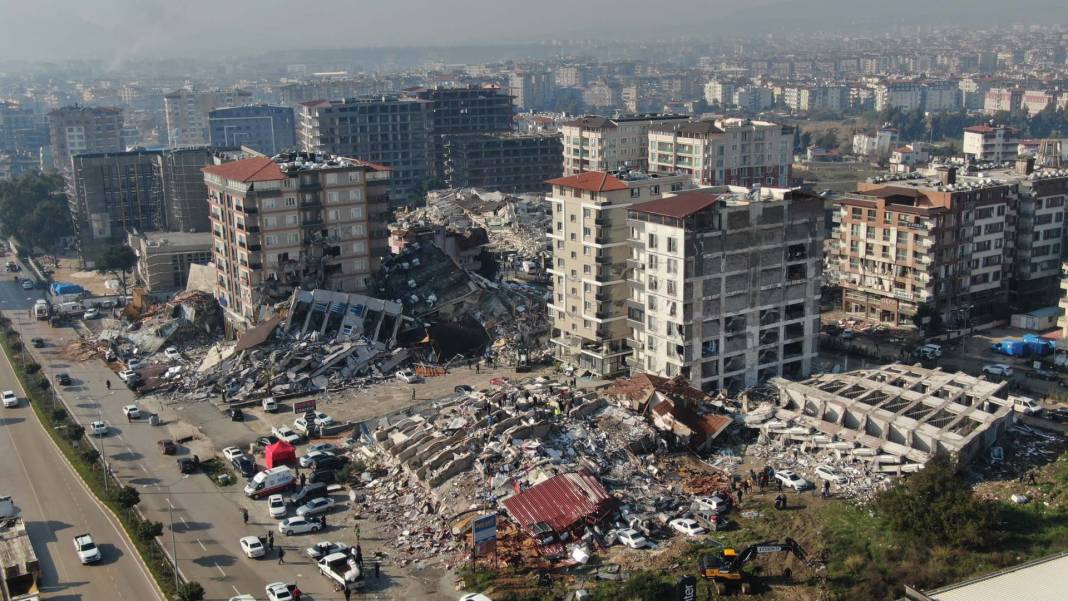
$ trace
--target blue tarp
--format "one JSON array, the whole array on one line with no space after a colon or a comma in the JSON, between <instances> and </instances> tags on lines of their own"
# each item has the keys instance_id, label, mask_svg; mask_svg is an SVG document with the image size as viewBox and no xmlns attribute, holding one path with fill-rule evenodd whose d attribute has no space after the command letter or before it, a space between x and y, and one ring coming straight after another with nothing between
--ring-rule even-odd
<instances>
[{"instance_id":1,"label":"blue tarp","mask_svg":"<svg viewBox=\"0 0 1068 601\"><path fill-rule=\"evenodd\" d=\"M82 294L85 290L80 286L75 284L60 282L55 282L50 285L50 291L52 295L57 296L72 294Z\"/></svg>"}]
</instances>

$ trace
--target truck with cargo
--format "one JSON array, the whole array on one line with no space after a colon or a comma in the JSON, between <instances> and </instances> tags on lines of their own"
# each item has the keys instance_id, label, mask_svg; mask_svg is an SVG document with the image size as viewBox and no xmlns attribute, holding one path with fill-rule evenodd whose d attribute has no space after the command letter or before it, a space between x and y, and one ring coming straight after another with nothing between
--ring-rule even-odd
<instances>
[{"instance_id":1,"label":"truck with cargo","mask_svg":"<svg viewBox=\"0 0 1068 601\"><path fill-rule=\"evenodd\" d=\"M0 500L0 599L7 601L39 601L39 587L42 571L25 526L10 497L4 495Z\"/></svg>"},{"instance_id":2,"label":"truck with cargo","mask_svg":"<svg viewBox=\"0 0 1068 601\"><path fill-rule=\"evenodd\" d=\"M342 591L346 590L352 591L362 587L362 573L355 559L347 553L338 552L330 554L319 560L318 564L320 573L330 580L336 590Z\"/></svg>"}]
</instances>

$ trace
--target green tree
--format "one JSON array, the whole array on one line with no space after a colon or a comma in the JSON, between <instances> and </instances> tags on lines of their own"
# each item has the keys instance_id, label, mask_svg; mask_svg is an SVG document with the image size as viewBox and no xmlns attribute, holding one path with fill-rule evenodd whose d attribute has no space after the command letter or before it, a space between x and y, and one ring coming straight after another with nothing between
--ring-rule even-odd
<instances>
[{"instance_id":1,"label":"green tree","mask_svg":"<svg viewBox=\"0 0 1068 601\"><path fill-rule=\"evenodd\" d=\"M69 209L65 195L63 178L57 174L30 173L0 182L0 213L3 217L0 223L0 233L5 237L15 237L23 246L43 249L54 254L64 238L71 235L72 229Z\"/></svg>"},{"instance_id":2,"label":"green tree","mask_svg":"<svg viewBox=\"0 0 1068 601\"><path fill-rule=\"evenodd\" d=\"M838 147L839 143L838 128L830 128L820 133L814 140L815 145L827 149L834 149Z\"/></svg>"},{"instance_id":3,"label":"green tree","mask_svg":"<svg viewBox=\"0 0 1068 601\"><path fill-rule=\"evenodd\" d=\"M97 261L97 271L102 274L112 273L120 276L123 294L127 295L127 275L137 264L137 256L134 250L130 247L126 245L109 247Z\"/></svg>"},{"instance_id":4,"label":"green tree","mask_svg":"<svg viewBox=\"0 0 1068 601\"><path fill-rule=\"evenodd\" d=\"M942 326L942 318L938 311L931 305L925 303L918 306L916 312L913 316L913 324L924 330L927 335L930 335L941 330Z\"/></svg>"},{"instance_id":5,"label":"green tree","mask_svg":"<svg viewBox=\"0 0 1068 601\"><path fill-rule=\"evenodd\" d=\"M161 535L163 531L163 527L162 523L149 520L138 520L135 526L134 533L137 538L145 542L151 541L152 539Z\"/></svg>"},{"instance_id":6,"label":"green tree","mask_svg":"<svg viewBox=\"0 0 1068 601\"><path fill-rule=\"evenodd\" d=\"M176 597L178 601L202 601L204 598L205 592L202 586L196 582L187 582L181 584L178 588Z\"/></svg>"},{"instance_id":7,"label":"green tree","mask_svg":"<svg viewBox=\"0 0 1068 601\"><path fill-rule=\"evenodd\" d=\"M126 509L129 509L137 505L140 501L139 493L135 488L128 486L124 486L114 492L114 500L121 506Z\"/></svg>"}]
</instances>

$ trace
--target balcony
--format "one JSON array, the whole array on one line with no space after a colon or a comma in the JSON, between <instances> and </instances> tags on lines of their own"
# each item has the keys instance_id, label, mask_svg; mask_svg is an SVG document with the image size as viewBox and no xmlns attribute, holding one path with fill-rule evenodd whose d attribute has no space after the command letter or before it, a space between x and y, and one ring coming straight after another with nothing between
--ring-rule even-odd
<instances>
[{"instance_id":1,"label":"balcony","mask_svg":"<svg viewBox=\"0 0 1068 601\"><path fill-rule=\"evenodd\" d=\"M239 211L247 215L258 214L258 208L254 206L250 205L243 205L235 208Z\"/></svg>"},{"instance_id":2,"label":"balcony","mask_svg":"<svg viewBox=\"0 0 1068 601\"><path fill-rule=\"evenodd\" d=\"M597 255L595 258L595 262L598 264L609 264L614 262L614 258L610 256L606 255Z\"/></svg>"},{"instance_id":3,"label":"balcony","mask_svg":"<svg viewBox=\"0 0 1068 601\"><path fill-rule=\"evenodd\" d=\"M248 233L250 233L255 234L260 232L260 227L258 226L253 225L246 228L245 228Z\"/></svg>"},{"instance_id":4,"label":"balcony","mask_svg":"<svg viewBox=\"0 0 1068 601\"><path fill-rule=\"evenodd\" d=\"M320 217L316 217L302 220L301 226L305 228L315 228L323 226L323 219Z\"/></svg>"},{"instance_id":5,"label":"balcony","mask_svg":"<svg viewBox=\"0 0 1068 601\"><path fill-rule=\"evenodd\" d=\"M261 250L261 245L257 243L253 244L248 245L248 250L252 252L257 252Z\"/></svg>"},{"instance_id":6,"label":"balcony","mask_svg":"<svg viewBox=\"0 0 1068 601\"><path fill-rule=\"evenodd\" d=\"M606 217L599 217L594 219L595 226L602 227L611 227L611 220Z\"/></svg>"},{"instance_id":7,"label":"balcony","mask_svg":"<svg viewBox=\"0 0 1068 601\"><path fill-rule=\"evenodd\" d=\"M318 191L322 190L322 184L318 178L309 179L305 179L301 178L299 185L299 190L304 191Z\"/></svg>"},{"instance_id":8,"label":"balcony","mask_svg":"<svg viewBox=\"0 0 1068 601\"><path fill-rule=\"evenodd\" d=\"M610 236L606 235L598 235L594 237L594 243L600 245L610 244L614 242Z\"/></svg>"},{"instance_id":9,"label":"balcony","mask_svg":"<svg viewBox=\"0 0 1068 601\"><path fill-rule=\"evenodd\" d=\"M301 208L322 208L322 202L317 198L310 200L303 200L299 203Z\"/></svg>"}]
</instances>

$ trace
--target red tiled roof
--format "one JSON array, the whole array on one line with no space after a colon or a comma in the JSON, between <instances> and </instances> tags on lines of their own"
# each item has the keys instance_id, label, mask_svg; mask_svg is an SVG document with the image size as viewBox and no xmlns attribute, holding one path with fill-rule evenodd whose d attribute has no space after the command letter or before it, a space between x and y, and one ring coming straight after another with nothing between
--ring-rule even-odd
<instances>
[{"instance_id":1,"label":"red tiled roof","mask_svg":"<svg viewBox=\"0 0 1068 601\"><path fill-rule=\"evenodd\" d=\"M685 218L714 204L720 196L719 192L695 190L663 198L632 205L629 210L677 218Z\"/></svg>"},{"instance_id":2,"label":"red tiled roof","mask_svg":"<svg viewBox=\"0 0 1068 601\"><path fill-rule=\"evenodd\" d=\"M704 400L709 396L700 390L692 387L681 375L671 379L646 373L642 373L629 378L619 378L605 389L605 394L612 396L624 396L636 402L645 402L654 390L672 398L677 398L696 403Z\"/></svg>"},{"instance_id":3,"label":"red tiled roof","mask_svg":"<svg viewBox=\"0 0 1068 601\"><path fill-rule=\"evenodd\" d=\"M557 533L562 533L570 530L588 518L601 519L616 507L617 500L606 491L597 478L584 468L582 471L560 474L504 500L503 504L511 517L523 528L530 529L534 524L545 522Z\"/></svg>"},{"instance_id":4,"label":"red tiled roof","mask_svg":"<svg viewBox=\"0 0 1068 601\"><path fill-rule=\"evenodd\" d=\"M272 159L266 157L255 157L202 168L203 172L219 176L227 179L246 183L260 181L275 181L287 179L278 166Z\"/></svg>"},{"instance_id":5,"label":"red tiled roof","mask_svg":"<svg viewBox=\"0 0 1068 601\"><path fill-rule=\"evenodd\" d=\"M623 181L612 175L606 172L596 171L590 171L570 176L546 180L546 184L575 188L588 191L597 192L614 191L627 189L628 187Z\"/></svg>"}]
</instances>

